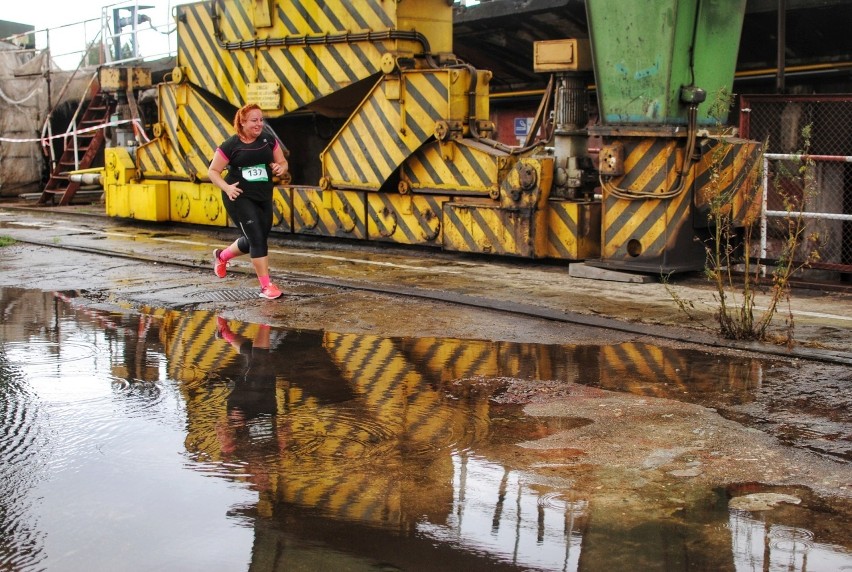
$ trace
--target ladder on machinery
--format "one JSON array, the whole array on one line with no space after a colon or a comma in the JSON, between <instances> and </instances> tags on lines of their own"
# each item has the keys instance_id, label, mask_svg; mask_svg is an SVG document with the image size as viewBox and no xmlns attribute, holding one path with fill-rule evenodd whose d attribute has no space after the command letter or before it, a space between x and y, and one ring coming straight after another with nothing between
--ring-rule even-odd
<instances>
[{"instance_id":1,"label":"ladder on machinery","mask_svg":"<svg viewBox=\"0 0 852 572\"><path fill-rule=\"evenodd\" d=\"M80 187L80 183L71 181L68 172L90 168L104 145L105 135L103 128L78 133L79 131L105 124L114 110L114 103L99 89L91 99L77 124L72 120L72 133L65 138L63 153L55 165L38 201L40 205L69 205Z\"/></svg>"}]
</instances>

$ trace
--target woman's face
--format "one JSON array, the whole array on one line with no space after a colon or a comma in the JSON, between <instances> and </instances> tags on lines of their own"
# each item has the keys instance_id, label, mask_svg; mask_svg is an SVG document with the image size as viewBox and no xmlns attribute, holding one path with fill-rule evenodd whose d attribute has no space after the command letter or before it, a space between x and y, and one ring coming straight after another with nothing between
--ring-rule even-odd
<instances>
[{"instance_id":1,"label":"woman's face","mask_svg":"<svg viewBox=\"0 0 852 572\"><path fill-rule=\"evenodd\" d=\"M241 123L245 136L252 138L256 138L259 137L263 129L263 116L261 111L257 109L253 109L245 115L244 119Z\"/></svg>"}]
</instances>

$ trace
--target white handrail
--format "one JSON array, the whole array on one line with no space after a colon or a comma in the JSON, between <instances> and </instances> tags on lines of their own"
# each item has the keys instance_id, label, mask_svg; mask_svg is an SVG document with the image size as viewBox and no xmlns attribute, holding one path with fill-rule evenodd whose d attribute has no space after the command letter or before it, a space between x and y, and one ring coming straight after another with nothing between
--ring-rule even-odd
<instances>
[{"instance_id":1,"label":"white handrail","mask_svg":"<svg viewBox=\"0 0 852 572\"><path fill-rule=\"evenodd\" d=\"M788 217L792 214L787 211L780 211L768 210L769 170L769 160L807 160L831 162L852 162L852 156L822 155L765 153L763 157L762 191L761 204L760 239L760 260L765 260L767 255L767 224L768 218L781 218ZM852 221L852 214L833 213L798 212L794 215L803 218L848 221ZM766 266L761 264L760 271L764 277L766 273Z\"/></svg>"}]
</instances>

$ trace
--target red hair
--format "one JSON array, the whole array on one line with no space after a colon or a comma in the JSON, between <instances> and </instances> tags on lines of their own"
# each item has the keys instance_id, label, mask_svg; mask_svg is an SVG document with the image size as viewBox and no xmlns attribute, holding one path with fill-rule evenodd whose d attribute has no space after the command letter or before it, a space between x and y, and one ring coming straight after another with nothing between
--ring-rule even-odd
<instances>
[{"instance_id":1,"label":"red hair","mask_svg":"<svg viewBox=\"0 0 852 572\"><path fill-rule=\"evenodd\" d=\"M242 136L244 135L243 131L242 122L245 120L248 113L254 110L258 110L262 111L259 105L255 103L249 103L238 109L235 115L233 125L237 134Z\"/></svg>"}]
</instances>

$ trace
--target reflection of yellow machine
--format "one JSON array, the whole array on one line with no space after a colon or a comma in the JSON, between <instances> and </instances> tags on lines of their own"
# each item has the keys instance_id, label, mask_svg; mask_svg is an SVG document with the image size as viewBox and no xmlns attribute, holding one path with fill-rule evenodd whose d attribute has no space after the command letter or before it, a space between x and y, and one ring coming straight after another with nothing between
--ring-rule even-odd
<instances>
[{"instance_id":1,"label":"reflection of yellow machine","mask_svg":"<svg viewBox=\"0 0 852 572\"><path fill-rule=\"evenodd\" d=\"M102 179L110 216L226 226L219 190L206 180L206 168L216 146L230 134L234 109L249 101L261 104L272 128L290 149L291 180L280 182L275 195L276 232L434 246L447 250L535 258L585 260L657 273L703 267L709 200L729 192L737 225L750 206L746 181L756 162L757 145L717 136L727 110L713 112L704 97L731 86L745 1L654 0L654 5L622 2L616 12L599 0L588 0L590 38L538 43L531 66L553 76L532 131L543 136L516 148L495 141L489 109L489 74L457 60L452 53L452 5L445 0L387 1L219 0L177 5L178 61L168 80L157 87L159 116L152 127L153 140L138 147L107 149ZM597 83L599 122L589 128L586 84Z\"/></svg>"},{"instance_id":2,"label":"reflection of yellow machine","mask_svg":"<svg viewBox=\"0 0 852 572\"><path fill-rule=\"evenodd\" d=\"M261 509L268 512L274 502L297 506L324 516L378 526L406 528L427 514L432 522L444 522L461 453L477 451L493 429L491 399L500 383L473 390L468 380L524 379L590 383L610 389L666 398L683 398L684 393L748 390L760 378L759 363L746 362L734 369L713 360L694 370L701 356L644 344L629 343L598 348L430 338L397 340L370 335L291 331L265 359L278 365L267 395L270 405L241 441L234 437L233 396L241 391L242 357L224 340L216 337L216 316L212 312L166 313L160 333L171 377L179 382L187 407L186 449L196 460L232 466L235 478L255 478L261 471L263 480L253 483L262 493ZM259 326L231 323L234 330L250 340ZM443 498L424 498L420 491L424 489L445 491Z\"/></svg>"}]
</instances>

